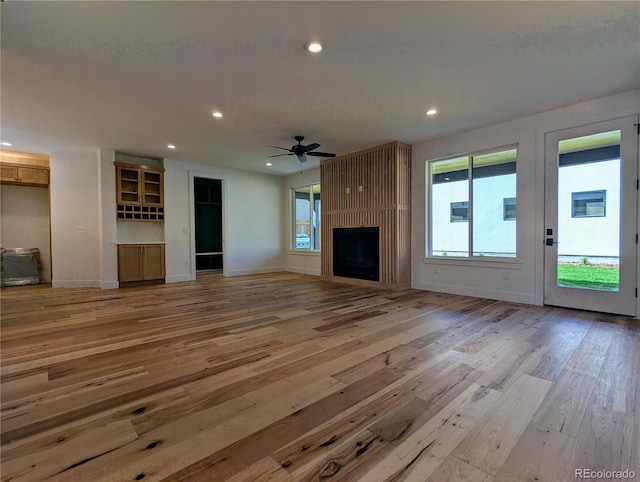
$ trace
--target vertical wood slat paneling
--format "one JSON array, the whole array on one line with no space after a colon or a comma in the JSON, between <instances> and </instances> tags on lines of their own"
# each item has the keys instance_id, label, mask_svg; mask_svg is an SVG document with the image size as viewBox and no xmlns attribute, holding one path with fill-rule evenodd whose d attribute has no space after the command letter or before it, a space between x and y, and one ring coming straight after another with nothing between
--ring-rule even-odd
<instances>
[{"instance_id":1,"label":"vertical wood slat paneling","mask_svg":"<svg viewBox=\"0 0 640 482\"><path fill-rule=\"evenodd\" d=\"M397 142L388 144L321 162L320 172L323 208L321 228L322 243L321 264L321 274L324 279L333 279L333 229L344 227L380 227L380 285L394 289L406 288L410 286L411 273L410 260L410 188L411 146ZM357 189L362 185L362 193ZM359 283L363 281L352 280Z\"/></svg>"}]
</instances>

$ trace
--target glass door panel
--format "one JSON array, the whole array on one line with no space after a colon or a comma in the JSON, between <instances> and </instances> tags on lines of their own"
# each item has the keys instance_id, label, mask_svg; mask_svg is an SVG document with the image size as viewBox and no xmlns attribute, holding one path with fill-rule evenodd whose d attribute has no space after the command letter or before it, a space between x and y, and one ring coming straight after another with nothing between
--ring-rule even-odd
<instances>
[{"instance_id":1,"label":"glass door panel","mask_svg":"<svg viewBox=\"0 0 640 482\"><path fill-rule=\"evenodd\" d=\"M546 304L631 315L635 315L636 260L637 170L637 138L635 126L638 118L634 116L577 128L549 133L546 138L545 197L545 283L544 300Z\"/></svg>"}]
</instances>

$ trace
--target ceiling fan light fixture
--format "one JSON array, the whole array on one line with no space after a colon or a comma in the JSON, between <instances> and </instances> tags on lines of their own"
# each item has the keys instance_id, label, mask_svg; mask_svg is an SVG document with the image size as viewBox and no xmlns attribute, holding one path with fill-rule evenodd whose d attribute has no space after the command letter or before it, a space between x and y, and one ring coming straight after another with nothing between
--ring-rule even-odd
<instances>
[{"instance_id":1,"label":"ceiling fan light fixture","mask_svg":"<svg viewBox=\"0 0 640 482\"><path fill-rule=\"evenodd\" d=\"M168 149L176 149L176 146L174 144L170 143L167 146Z\"/></svg>"},{"instance_id":2,"label":"ceiling fan light fixture","mask_svg":"<svg viewBox=\"0 0 640 482\"><path fill-rule=\"evenodd\" d=\"M320 43L316 41L311 41L313 42L309 42L306 46L306 50L310 52L311 53L319 53L321 52L323 48L321 44Z\"/></svg>"},{"instance_id":3,"label":"ceiling fan light fixture","mask_svg":"<svg viewBox=\"0 0 640 482\"><path fill-rule=\"evenodd\" d=\"M266 166L271 166L274 165L270 162L266 162Z\"/></svg>"},{"instance_id":4,"label":"ceiling fan light fixture","mask_svg":"<svg viewBox=\"0 0 640 482\"><path fill-rule=\"evenodd\" d=\"M3 140L0 144L3 146L7 147L11 147L12 145L12 143L4 141Z\"/></svg>"},{"instance_id":5,"label":"ceiling fan light fixture","mask_svg":"<svg viewBox=\"0 0 640 482\"><path fill-rule=\"evenodd\" d=\"M425 114L428 116L433 116L437 114L438 112L438 110L434 108L431 108L427 110Z\"/></svg>"},{"instance_id":6,"label":"ceiling fan light fixture","mask_svg":"<svg viewBox=\"0 0 640 482\"><path fill-rule=\"evenodd\" d=\"M223 114L222 113L218 111L214 111L212 114L213 117L216 118L222 118L223 116Z\"/></svg>"}]
</instances>

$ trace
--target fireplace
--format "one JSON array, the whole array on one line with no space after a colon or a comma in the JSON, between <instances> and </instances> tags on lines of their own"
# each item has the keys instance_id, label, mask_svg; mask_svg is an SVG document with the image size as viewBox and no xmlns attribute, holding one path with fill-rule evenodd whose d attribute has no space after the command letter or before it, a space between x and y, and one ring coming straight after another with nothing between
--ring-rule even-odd
<instances>
[{"instance_id":1,"label":"fireplace","mask_svg":"<svg viewBox=\"0 0 640 482\"><path fill-rule=\"evenodd\" d=\"M359 228L333 228L333 275L343 277L375 281L380 281L379 266L379 227L363 227Z\"/></svg>"},{"instance_id":2,"label":"fireplace","mask_svg":"<svg viewBox=\"0 0 640 482\"><path fill-rule=\"evenodd\" d=\"M321 279L382 289L401 290L410 288L411 282L411 146L397 142L392 142L384 145L334 158L321 160L320 177L322 187L321 260Z\"/></svg>"}]
</instances>

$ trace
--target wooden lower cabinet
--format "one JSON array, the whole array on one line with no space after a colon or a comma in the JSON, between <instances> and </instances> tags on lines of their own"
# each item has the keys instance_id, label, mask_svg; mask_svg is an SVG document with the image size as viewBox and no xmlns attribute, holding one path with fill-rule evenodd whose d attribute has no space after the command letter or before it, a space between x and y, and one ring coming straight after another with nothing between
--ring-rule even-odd
<instances>
[{"instance_id":1,"label":"wooden lower cabinet","mask_svg":"<svg viewBox=\"0 0 640 482\"><path fill-rule=\"evenodd\" d=\"M118 246L118 278L119 282L129 282L159 280L165 279L165 248L163 244L122 244Z\"/></svg>"}]
</instances>

